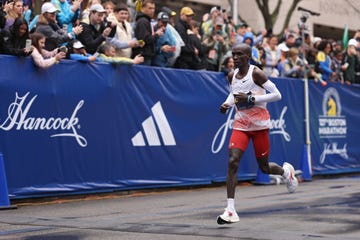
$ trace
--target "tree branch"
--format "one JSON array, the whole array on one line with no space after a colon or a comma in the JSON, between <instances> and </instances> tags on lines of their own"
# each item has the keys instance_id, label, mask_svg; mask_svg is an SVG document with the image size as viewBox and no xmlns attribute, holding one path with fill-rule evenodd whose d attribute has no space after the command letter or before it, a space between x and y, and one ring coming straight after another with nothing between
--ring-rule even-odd
<instances>
[{"instance_id":1,"label":"tree branch","mask_svg":"<svg viewBox=\"0 0 360 240\"><path fill-rule=\"evenodd\" d=\"M293 1L289 10L287 14L281 31L279 35L282 35L287 27L288 27L288 25L290 21L292 15L296 8L296 6L303 0L293 0Z\"/></svg>"}]
</instances>

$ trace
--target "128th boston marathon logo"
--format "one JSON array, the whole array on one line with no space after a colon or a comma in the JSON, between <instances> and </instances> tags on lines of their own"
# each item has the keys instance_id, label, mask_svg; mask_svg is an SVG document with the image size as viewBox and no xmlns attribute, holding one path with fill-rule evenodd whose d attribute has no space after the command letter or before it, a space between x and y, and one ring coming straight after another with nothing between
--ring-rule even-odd
<instances>
[{"instance_id":1,"label":"128th boston marathon logo","mask_svg":"<svg viewBox=\"0 0 360 240\"><path fill-rule=\"evenodd\" d=\"M228 131L232 129L233 118L232 120L231 118L233 115L234 107L229 111L228 112L228 117L226 122L222 125L220 127L216 133L213 139L211 148L212 152L213 153L217 153L221 150L224 145L227 138ZM284 117L287 111L287 106L284 106L282 110L278 119L271 119L271 123L270 134L276 134L281 135L284 139L285 141L290 142L291 138L290 134L286 131L286 124L285 119Z\"/></svg>"},{"instance_id":2,"label":"128th boston marathon logo","mask_svg":"<svg viewBox=\"0 0 360 240\"><path fill-rule=\"evenodd\" d=\"M0 130L9 131L13 129L18 130L34 131L43 130L51 130L60 131L62 132L50 135L50 137L71 137L75 138L78 144L83 147L87 146L87 140L76 131L80 127L79 123L79 119L76 115L84 103L81 99L75 107L70 117L63 117L65 118L57 117L58 118L52 117L47 118L43 117L36 117L30 116L30 110L36 99L37 95L33 96L26 104L26 101L30 93L28 91L24 96L20 96L16 92L15 100L9 105L7 114L8 115L3 121L0 126ZM4 119L4 117L0 118Z\"/></svg>"},{"instance_id":3,"label":"128th boston marathon logo","mask_svg":"<svg viewBox=\"0 0 360 240\"><path fill-rule=\"evenodd\" d=\"M346 138L347 130L347 124L346 117L341 115L341 105L340 98L339 94L335 88L328 88L324 94L322 105L322 115L318 116L319 126L318 132L320 138L327 139L337 139ZM322 153L320 157L320 163L324 163L326 156L335 154L340 156L345 159L349 158L348 157L347 152L347 144L345 143L341 147L336 141L331 143L324 143L324 148Z\"/></svg>"}]
</instances>

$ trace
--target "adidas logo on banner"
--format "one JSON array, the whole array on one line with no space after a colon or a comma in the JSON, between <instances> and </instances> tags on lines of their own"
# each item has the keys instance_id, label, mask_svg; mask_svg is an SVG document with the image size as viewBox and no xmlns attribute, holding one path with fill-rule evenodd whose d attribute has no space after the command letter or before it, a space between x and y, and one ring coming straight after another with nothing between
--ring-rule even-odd
<instances>
[{"instance_id":1,"label":"adidas logo on banner","mask_svg":"<svg viewBox=\"0 0 360 240\"><path fill-rule=\"evenodd\" d=\"M151 109L153 116L148 117L147 119L142 122L143 131L144 131L147 142L149 146L161 146L159 135L157 129L159 130L164 146L169 146L176 145L176 143L171 129L160 102L157 102ZM146 146L146 145L142 131L140 131L131 139L133 146ZM154 121L155 118L155 123ZM156 126L155 124L156 121ZM156 127L157 124L157 128Z\"/></svg>"}]
</instances>

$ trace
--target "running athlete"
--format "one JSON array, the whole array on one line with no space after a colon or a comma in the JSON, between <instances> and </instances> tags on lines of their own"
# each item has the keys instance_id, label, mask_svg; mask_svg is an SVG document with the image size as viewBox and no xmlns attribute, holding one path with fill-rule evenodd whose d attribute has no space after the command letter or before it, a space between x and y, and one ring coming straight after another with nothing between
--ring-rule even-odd
<instances>
[{"instance_id":1,"label":"running athlete","mask_svg":"<svg viewBox=\"0 0 360 240\"><path fill-rule=\"evenodd\" d=\"M231 106L235 105L236 111L234 118L232 134L229 143L229 157L226 186L227 184L227 206L223 214L217 217L218 224L226 224L238 222L239 218L236 212L234 202L235 190L237 183L237 172L240 160L248 145L251 138L252 140L258 165L262 172L266 174L282 175L286 180L289 193L295 192L298 182L294 174L294 169L292 165L285 162L282 167L268 160L270 148L269 136L270 116L266 106L267 102L273 102L281 99L281 94L274 83L267 78L263 71L253 65L248 64L252 53L250 46L246 44L239 44L232 49L232 53L235 65L235 70L227 76L231 85L229 94L226 100L220 107L220 112L225 113Z\"/></svg>"}]
</instances>

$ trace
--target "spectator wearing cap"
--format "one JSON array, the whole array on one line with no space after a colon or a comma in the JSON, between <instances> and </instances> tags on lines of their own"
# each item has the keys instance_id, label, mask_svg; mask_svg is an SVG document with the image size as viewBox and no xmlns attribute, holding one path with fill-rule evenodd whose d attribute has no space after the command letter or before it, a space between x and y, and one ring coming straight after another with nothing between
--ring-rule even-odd
<instances>
[{"instance_id":1,"label":"spectator wearing cap","mask_svg":"<svg viewBox=\"0 0 360 240\"><path fill-rule=\"evenodd\" d=\"M235 41L234 46L239 45L237 44L243 43L245 32L246 34L248 25L246 23L242 22L236 25L235 26L235 31L236 29L235 36Z\"/></svg>"},{"instance_id":2,"label":"spectator wearing cap","mask_svg":"<svg viewBox=\"0 0 360 240\"><path fill-rule=\"evenodd\" d=\"M175 28L181 37L182 41L184 42L184 46L181 47L181 50L180 55L176 60L174 67L177 68L188 69L192 69L192 63L193 55L196 54L196 49L191 45L188 34L187 35L187 30L190 29L190 22L192 21L193 17L195 14L193 10L189 7L183 7L180 11L180 19L176 22L175 27Z\"/></svg>"},{"instance_id":3,"label":"spectator wearing cap","mask_svg":"<svg viewBox=\"0 0 360 240\"><path fill-rule=\"evenodd\" d=\"M159 37L163 35L163 28L159 28L157 31L153 31L151 24L151 20L154 16L155 10L155 2L152 0L144 0L142 6L141 11L136 17L135 36L137 40L141 40L145 42L145 45L142 47L137 47L133 48L132 57L134 57L140 54L144 57L143 65L150 66L153 58L155 55L155 43Z\"/></svg>"},{"instance_id":4,"label":"spectator wearing cap","mask_svg":"<svg viewBox=\"0 0 360 240\"><path fill-rule=\"evenodd\" d=\"M286 34L285 40L286 41L284 41L279 44L278 43L278 48L283 49L287 49L285 48L289 49L293 47L295 47L295 42L296 40L294 35L292 34L288 34L287 36Z\"/></svg>"},{"instance_id":5,"label":"spectator wearing cap","mask_svg":"<svg viewBox=\"0 0 360 240\"><path fill-rule=\"evenodd\" d=\"M90 10L91 6L95 4L101 4L101 0L83 0L82 5L81 3L80 16L80 22L83 22L89 24L89 20Z\"/></svg>"},{"instance_id":6,"label":"spectator wearing cap","mask_svg":"<svg viewBox=\"0 0 360 240\"><path fill-rule=\"evenodd\" d=\"M69 44L69 51L70 53L69 58L73 60L87 62L92 62L97 61L97 57L94 55L88 54L86 51L85 47L80 41L76 40Z\"/></svg>"},{"instance_id":7,"label":"spectator wearing cap","mask_svg":"<svg viewBox=\"0 0 360 240\"><path fill-rule=\"evenodd\" d=\"M287 44L280 44L279 43L278 48L280 51L281 55L280 60L277 67L280 76L284 76L284 71L286 59L288 58L289 48L285 45Z\"/></svg>"},{"instance_id":8,"label":"spectator wearing cap","mask_svg":"<svg viewBox=\"0 0 360 240\"><path fill-rule=\"evenodd\" d=\"M164 34L158 38L157 39L155 45L155 55L152 61L152 65L154 66L165 67L169 67L170 65L170 60L174 55L176 44L176 42L170 31L167 30L167 26L169 22L169 18L168 14L164 12L160 12L157 17L157 23L154 27L154 31L156 31L160 28L162 28Z\"/></svg>"},{"instance_id":9,"label":"spectator wearing cap","mask_svg":"<svg viewBox=\"0 0 360 240\"><path fill-rule=\"evenodd\" d=\"M176 12L171 10L170 8L164 6L164 7L161 8L161 12L164 12L168 14L169 18L169 23L167 24L169 24L174 27L175 27L175 22Z\"/></svg>"},{"instance_id":10,"label":"spectator wearing cap","mask_svg":"<svg viewBox=\"0 0 360 240\"><path fill-rule=\"evenodd\" d=\"M30 21L31 16L32 18L32 10L30 5L29 7L29 3L26 1L24 1L23 6L23 16L25 20L29 23Z\"/></svg>"},{"instance_id":11,"label":"spectator wearing cap","mask_svg":"<svg viewBox=\"0 0 360 240\"><path fill-rule=\"evenodd\" d=\"M356 81L356 69L359 68L359 60L357 56L357 48L359 47L359 43L355 39L351 39L348 41L348 45L344 55L343 63L344 63L346 67L344 70L344 79L347 84L360 83Z\"/></svg>"},{"instance_id":12,"label":"spectator wearing cap","mask_svg":"<svg viewBox=\"0 0 360 240\"><path fill-rule=\"evenodd\" d=\"M82 1L83 0L73 0L71 4L66 0L51 0L51 1L57 9L56 16L57 22L61 28L68 32L72 32L72 27L74 23L75 25L80 16L80 8Z\"/></svg>"},{"instance_id":13,"label":"spectator wearing cap","mask_svg":"<svg viewBox=\"0 0 360 240\"><path fill-rule=\"evenodd\" d=\"M175 41L175 51L173 57L172 56L169 60L169 66L172 67L174 66L176 60L180 54L181 50L181 47L184 46L183 40L175 28L175 20L176 12L167 7L162 7L160 12L164 12L168 14L169 16L169 22L166 27L166 31L172 36Z\"/></svg>"},{"instance_id":14,"label":"spectator wearing cap","mask_svg":"<svg viewBox=\"0 0 360 240\"><path fill-rule=\"evenodd\" d=\"M261 68L261 62L260 55L258 50L254 45L254 34L251 32L246 32L243 39L243 43L247 44L251 47L252 51L252 56L250 60L250 64L257 66L260 68Z\"/></svg>"},{"instance_id":15,"label":"spectator wearing cap","mask_svg":"<svg viewBox=\"0 0 360 240\"><path fill-rule=\"evenodd\" d=\"M111 25L107 26L104 21L104 17L106 11L101 4L95 4L90 7L89 24L82 22L81 25L83 28L83 32L78 36L78 40L80 40L85 46L86 51L91 54L94 54L99 46L105 41L107 37L113 37L115 34L116 28Z\"/></svg>"},{"instance_id":16,"label":"spectator wearing cap","mask_svg":"<svg viewBox=\"0 0 360 240\"><path fill-rule=\"evenodd\" d=\"M120 41L121 42L125 42L128 46L129 47L120 48L116 48L116 56L119 57L125 57L130 58L132 54L132 48L133 48L139 45L138 44L137 40L132 37L133 28L127 20L129 16L128 7L124 4L120 4L115 7L114 12L114 17L115 15L117 21L116 32L114 38Z\"/></svg>"},{"instance_id":17,"label":"spectator wearing cap","mask_svg":"<svg viewBox=\"0 0 360 240\"><path fill-rule=\"evenodd\" d=\"M322 40L320 37L313 37L312 43L314 48L318 49L318 46Z\"/></svg>"},{"instance_id":18,"label":"spectator wearing cap","mask_svg":"<svg viewBox=\"0 0 360 240\"><path fill-rule=\"evenodd\" d=\"M214 26L210 27L208 34L206 34L205 33L203 42L209 49L209 50L207 58L207 70L212 71L220 71L221 67L221 63L222 63L224 59L223 59L227 52L230 51L229 40L227 34L223 31L223 27L224 21L222 17L217 17L216 21Z\"/></svg>"},{"instance_id":19,"label":"spectator wearing cap","mask_svg":"<svg viewBox=\"0 0 360 240\"><path fill-rule=\"evenodd\" d=\"M201 27L202 27L202 32L204 36L207 35L207 36L211 35L211 31L213 26L215 26L216 22L216 20L220 15L221 17L220 8L219 6L215 6L211 8L210 13L210 19L203 23Z\"/></svg>"},{"instance_id":20,"label":"spectator wearing cap","mask_svg":"<svg viewBox=\"0 0 360 240\"><path fill-rule=\"evenodd\" d=\"M56 19L56 15L57 9L51 2L45 2L41 8L41 14L38 19L37 26L35 31L41 33L46 36L45 49L50 51L60 46L60 45L65 44L73 39L82 32L83 28L80 26L74 27L72 33L65 33L60 27L57 23Z\"/></svg>"}]
</instances>

